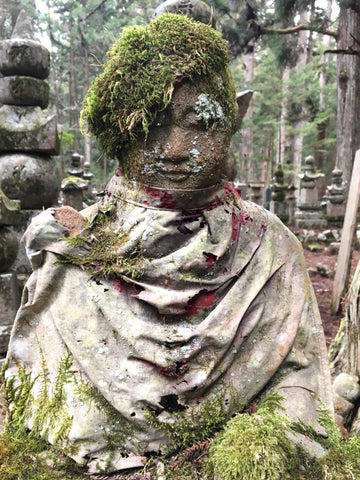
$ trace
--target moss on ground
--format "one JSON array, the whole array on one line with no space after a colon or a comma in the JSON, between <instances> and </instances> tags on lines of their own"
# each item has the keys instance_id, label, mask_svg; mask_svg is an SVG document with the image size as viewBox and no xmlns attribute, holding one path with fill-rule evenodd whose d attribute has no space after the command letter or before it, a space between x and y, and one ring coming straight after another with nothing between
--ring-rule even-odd
<instances>
[{"instance_id":1,"label":"moss on ground","mask_svg":"<svg viewBox=\"0 0 360 480\"><path fill-rule=\"evenodd\" d=\"M322 444L328 449L328 454L320 459L312 458L305 452L293 446L287 438L287 432L300 432L315 440L320 441L314 430L301 424L295 424L281 414L281 396L272 394L260 402L255 412L238 414L228 421L214 437L214 430L218 427L214 418L210 430L205 430L211 437L199 434L198 437L188 437L186 442L177 437L178 448L166 456L149 458L141 474L155 480L158 478L159 470L165 480L213 480L215 475L223 480L284 480L288 479L309 480L352 480L360 477L360 437L351 437L347 440L343 439L330 413L325 409L320 410L320 422L325 428L330 437L321 439ZM16 389L8 399L17 398L18 410L9 412L4 430L0 440L0 480L83 480L87 478L84 469L63 455L56 445L50 445L40 438L37 431L28 431L23 423L26 400L31 393L31 380L24 370L20 370L20 375L25 375L21 389ZM135 472L126 471L122 474L117 474L114 478L129 480ZM215 405L207 411L210 417L216 412L222 414Z\"/></svg>"}]
</instances>

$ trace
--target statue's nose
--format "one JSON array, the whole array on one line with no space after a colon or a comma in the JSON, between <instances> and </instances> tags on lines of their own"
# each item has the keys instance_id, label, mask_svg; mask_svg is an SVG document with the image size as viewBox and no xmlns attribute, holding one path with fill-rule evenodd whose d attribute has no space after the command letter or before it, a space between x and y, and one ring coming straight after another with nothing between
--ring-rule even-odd
<instances>
[{"instance_id":1,"label":"statue's nose","mask_svg":"<svg viewBox=\"0 0 360 480\"><path fill-rule=\"evenodd\" d=\"M174 126L170 131L167 139L167 143L168 147L167 150L168 154L168 158L174 161L187 158L189 157L189 149L191 149L191 145L192 133L178 126Z\"/></svg>"}]
</instances>

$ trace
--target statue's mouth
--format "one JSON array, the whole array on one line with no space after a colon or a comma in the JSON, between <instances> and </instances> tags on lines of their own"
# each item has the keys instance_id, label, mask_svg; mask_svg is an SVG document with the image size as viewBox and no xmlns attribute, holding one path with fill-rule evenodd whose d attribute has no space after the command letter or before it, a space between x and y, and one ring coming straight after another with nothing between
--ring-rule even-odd
<instances>
[{"instance_id":1,"label":"statue's mouth","mask_svg":"<svg viewBox=\"0 0 360 480\"><path fill-rule=\"evenodd\" d=\"M164 168L161 172L164 176L170 179L180 181L180 180L188 178L188 177L190 173L187 169L171 169Z\"/></svg>"}]
</instances>

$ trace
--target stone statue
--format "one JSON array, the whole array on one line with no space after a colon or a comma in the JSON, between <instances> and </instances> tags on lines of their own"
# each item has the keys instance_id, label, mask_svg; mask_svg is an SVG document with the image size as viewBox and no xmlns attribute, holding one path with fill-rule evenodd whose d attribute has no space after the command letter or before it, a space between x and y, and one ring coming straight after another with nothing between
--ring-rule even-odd
<instances>
[{"instance_id":1,"label":"stone statue","mask_svg":"<svg viewBox=\"0 0 360 480\"><path fill-rule=\"evenodd\" d=\"M237 102L229 69L226 43L213 28L180 15L164 13L147 26L127 29L111 51L103 74L94 82L84 102L82 119L86 129L97 136L106 154L119 158L120 163L100 202L78 213L69 207L46 210L33 220L24 238L34 271L26 287L14 327L5 372L7 394L17 408L20 394L26 425L60 447L78 463L86 465L90 473L118 471L143 465L149 452L160 455L172 441L172 432L186 431L194 443L203 435L216 431L224 421L271 389L281 393L286 414L324 433L317 420L318 398L331 407L331 389L324 338L316 302L299 243L277 217L256 205L242 200L239 191L223 177L230 138L241 121L248 92Z\"/></svg>"}]
</instances>

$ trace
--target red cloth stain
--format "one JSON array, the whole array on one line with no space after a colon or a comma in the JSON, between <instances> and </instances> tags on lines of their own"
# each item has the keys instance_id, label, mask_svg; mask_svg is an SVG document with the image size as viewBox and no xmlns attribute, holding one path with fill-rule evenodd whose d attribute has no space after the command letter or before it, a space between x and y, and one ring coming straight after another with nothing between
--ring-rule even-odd
<instances>
[{"instance_id":1,"label":"red cloth stain","mask_svg":"<svg viewBox=\"0 0 360 480\"><path fill-rule=\"evenodd\" d=\"M113 280L113 284L114 288L120 292L123 292L125 290L125 286L124 282L120 279L117 278Z\"/></svg>"},{"instance_id":2,"label":"red cloth stain","mask_svg":"<svg viewBox=\"0 0 360 480\"><path fill-rule=\"evenodd\" d=\"M163 190L160 190L150 187L143 186L143 190L150 195L150 196L159 200L161 206L165 208L175 208L175 204L174 202L173 195Z\"/></svg>"},{"instance_id":3,"label":"red cloth stain","mask_svg":"<svg viewBox=\"0 0 360 480\"><path fill-rule=\"evenodd\" d=\"M217 256L209 252L203 252L204 257L205 255L206 261L206 262L212 265L215 263L218 258Z\"/></svg>"},{"instance_id":4,"label":"red cloth stain","mask_svg":"<svg viewBox=\"0 0 360 480\"><path fill-rule=\"evenodd\" d=\"M205 208L206 211L210 211L218 207L223 205L223 201L220 198L216 197L215 199L215 203L212 204Z\"/></svg>"},{"instance_id":5,"label":"red cloth stain","mask_svg":"<svg viewBox=\"0 0 360 480\"><path fill-rule=\"evenodd\" d=\"M239 188L235 186L233 182L231 181L230 181L225 185L224 190L226 195L228 195L232 193L235 194L236 197L242 199L241 194L241 192Z\"/></svg>"},{"instance_id":6,"label":"red cloth stain","mask_svg":"<svg viewBox=\"0 0 360 480\"><path fill-rule=\"evenodd\" d=\"M200 309L209 307L216 301L217 297L216 292L209 292L205 289L200 291L200 292L188 301L187 311L186 316L190 317L190 316L198 314Z\"/></svg>"},{"instance_id":7,"label":"red cloth stain","mask_svg":"<svg viewBox=\"0 0 360 480\"><path fill-rule=\"evenodd\" d=\"M243 212L236 213L234 209L233 208L232 215L232 240L235 241L242 225L244 225L252 220L250 214L247 212L241 213Z\"/></svg>"}]
</instances>

